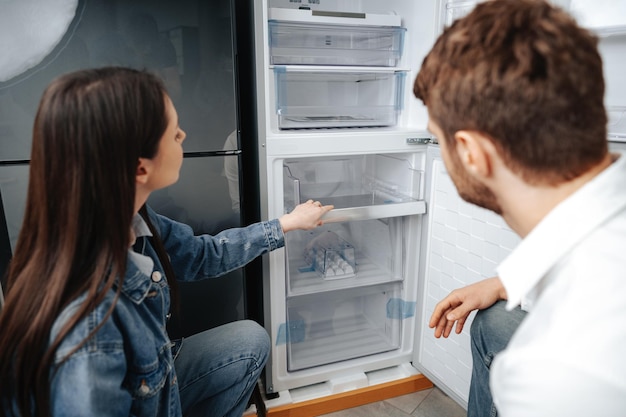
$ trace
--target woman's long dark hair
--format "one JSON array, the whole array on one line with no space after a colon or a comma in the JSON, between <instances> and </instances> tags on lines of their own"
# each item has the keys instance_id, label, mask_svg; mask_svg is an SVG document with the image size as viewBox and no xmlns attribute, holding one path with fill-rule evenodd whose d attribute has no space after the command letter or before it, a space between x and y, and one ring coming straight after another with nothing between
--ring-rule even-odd
<instances>
[{"instance_id":1,"label":"woman's long dark hair","mask_svg":"<svg viewBox=\"0 0 626 417\"><path fill-rule=\"evenodd\" d=\"M101 68L74 72L55 79L44 92L34 123L32 152L25 215L7 278L6 302L0 317L0 416L16 405L21 416L50 415L50 374L56 348L71 329L100 303L107 292L114 288L119 293L125 272L131 224L134 211L138 158L154 158L167 124L165 105L165 88L159 79L146 72L122 68ZM79 310L64 326L55 340L49 341L52 326L61 311L81 294L87 295Z\"/></svg>"}]
</instances>

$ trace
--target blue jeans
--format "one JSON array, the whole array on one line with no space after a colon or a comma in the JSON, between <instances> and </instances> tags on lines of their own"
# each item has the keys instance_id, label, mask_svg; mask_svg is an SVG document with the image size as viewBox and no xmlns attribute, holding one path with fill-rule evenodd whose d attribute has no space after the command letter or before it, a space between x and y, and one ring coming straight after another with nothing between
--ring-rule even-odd
<instances>
[{"instance_id":1,"label":"blue jeans","mask_svg":"<svg viewBox=\"0 0 626 417\"><path fill-rule=\"evenodd\" d=\"M506 301L500 301L487 309L478 311L472 323L470 331L473 366L468 403L467 417L494 417L498 415L493 402L489 386L489 377L490 367L495 356L506 347L513 334L527 313L518 307L510 312L505 310Z\"/></svg>"},{"instance_id":2,"label":"blue jeans","mask_svg":"<svg viewBox=\"0 0 626 417\"><path fill-rule=\"evenodd\" d=\"M247 320L242 320L220 326L183 339L182 343L174 361L178 381L183 416L216 416L241 417L270 353L270 341L266 331L257 323Z\"/></svg>"}]
</instances>

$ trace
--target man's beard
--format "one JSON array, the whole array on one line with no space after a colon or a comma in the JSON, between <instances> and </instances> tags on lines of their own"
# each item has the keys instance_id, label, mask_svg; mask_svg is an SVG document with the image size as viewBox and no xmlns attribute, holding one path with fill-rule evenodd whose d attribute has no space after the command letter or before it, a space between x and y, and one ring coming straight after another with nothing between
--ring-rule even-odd
<instances>
[{"instance_id":1,"label":"man's beard","mask_svg":"<svg viewBox=\"0 0 626 417\"><path fill-rule=\"evenodd\" d=\"M463 200L494 212L501 216L502 211L495 195L490 189L473 178L464 167L455 149L452 149L449 153L452 165L448 168L448 172L459 194Z\"/></svg>"}]
</instances>

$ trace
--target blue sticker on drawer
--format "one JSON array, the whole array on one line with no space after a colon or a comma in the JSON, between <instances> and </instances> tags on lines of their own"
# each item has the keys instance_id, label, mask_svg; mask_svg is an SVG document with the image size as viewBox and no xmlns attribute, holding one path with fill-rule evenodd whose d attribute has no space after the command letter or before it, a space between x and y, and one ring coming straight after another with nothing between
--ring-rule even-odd
<instances>
[{"instance_id":1,"label":"blue sticker on drawer","mask_svg":"<svg viewBox=\"0 0 626 417\"><path fill-rule=\"evenodd\" d=\"M399 298L391 298L387 303L386 309L387 311L387 318L392 319L400 319L400 320L415 316L416 302L410 301L406 301Z\"/></svg>"},{"instance_id":2,"label":"blue sticker on drawer","mask_svg":"<svg viewBox=\"0 0 626 417\"><path fill-rule=\"evenodd\" d=\"M281 345L289 343L298 343L304 341L305 337L306 324L304 320L293 320L286 323L280 324L276 341L276 346Z\"/></svg>"}]
</instances>

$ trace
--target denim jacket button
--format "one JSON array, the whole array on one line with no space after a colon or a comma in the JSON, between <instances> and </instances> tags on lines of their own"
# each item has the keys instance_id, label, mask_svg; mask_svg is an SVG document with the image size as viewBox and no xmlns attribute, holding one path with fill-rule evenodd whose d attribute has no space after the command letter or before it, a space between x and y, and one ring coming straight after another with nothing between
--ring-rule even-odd
<instances>
[{"instance_id":1,"label":"denim jacket button","mask_svg":"<svg viewBox=\"0 0 626 417\"><path fill-rule=\"evenodd\" d=\"M142 395L146 395L150 392L150 388L149 387L146 383L145 381L146 380L142 381L141 385L139 389L139 390Z\"/></svg>"},{"instance_id":2,"label":"denim jacket button","mask_svg":"<svg viewBox=\"0 0 626 417\"><path fill-rule=\"evenodd\" d=\"M151 276L152 281L156 283L157 282L159 282L162 278L162 274L158 271L154 271Z\"/></svg>"}]
</instances>

